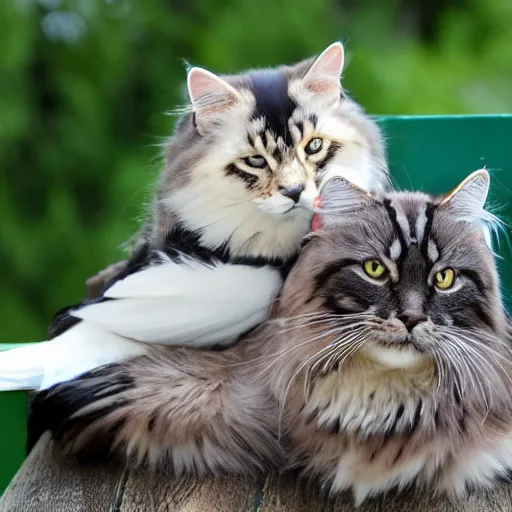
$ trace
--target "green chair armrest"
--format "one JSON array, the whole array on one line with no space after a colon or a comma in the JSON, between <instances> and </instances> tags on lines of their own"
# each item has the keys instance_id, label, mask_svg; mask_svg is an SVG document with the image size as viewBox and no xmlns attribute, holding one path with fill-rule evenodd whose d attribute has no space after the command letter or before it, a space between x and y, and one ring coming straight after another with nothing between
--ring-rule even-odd
<instances>
[{"instance_id":1,"label":"green chair armrest","mask_svg":"<svg viewBox=\"0 0 512 512\"><path fill-rule=\"evenodd\" d=\"M15 473L24 461L26 453L27 429L28 408L26 391L17 391L15 392L6 392L0 393L0 496L2 494ZM16 344L0 343L0 351L8 350L27 345L25 344Z\"/></svg>"}]
</instances>

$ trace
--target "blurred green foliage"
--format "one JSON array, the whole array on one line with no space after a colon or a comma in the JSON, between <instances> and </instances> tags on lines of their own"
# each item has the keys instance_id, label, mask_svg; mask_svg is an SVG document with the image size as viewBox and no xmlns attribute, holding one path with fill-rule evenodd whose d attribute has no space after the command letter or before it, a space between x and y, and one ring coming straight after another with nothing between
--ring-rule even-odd
<instances>
[{"instance_id":1,"label":"blurred green foliage","mask_svg":"<svg viewBox=\"0 0 512 512\"><path fill-rule=\"evenodd\" d=\"M136 229L155 178L161 167L160 145L171 132L173 119L165 114L183 101L185 70L182 58L220 73L293 62L317 53L337 38L346 43L347 57L345 88L373 114L486 113L510 111L512 104L512 2L508 0L344 0L73 0L2 0L0 7L0 263L1 340L28 341L44 339L48 322L56 309L82 299L86 277L123 256L120 246Z\"/></svg>"}]
</instances>

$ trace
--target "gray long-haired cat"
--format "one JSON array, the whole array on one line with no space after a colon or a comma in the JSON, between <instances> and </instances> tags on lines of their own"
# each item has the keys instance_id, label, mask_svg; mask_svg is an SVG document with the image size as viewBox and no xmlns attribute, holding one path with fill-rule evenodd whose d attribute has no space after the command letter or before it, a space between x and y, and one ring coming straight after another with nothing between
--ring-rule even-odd
<instances>
[{"instance_id":1,"label":"gray long-haired cat","mask_svg":"<svg viewBox=\"0 0 512 512\"><path fill-rule=\"evenodd\" d=\"M153 212L129 260L101 273L110 280L98 300L88 300L60 311L50 329L51 342L0 353L0 390L27 388L43 389L76 376L95 367L145 353L149 344L166 344L205 347L236 342L240 335L265 320L287 273L298 253L303 236L309 231L318 184L326 171L349 178L366 190L382 190L389 180L380 130L342 90L340 80L343 64L343 47L336 42L317 57L295 65L220 77L198 67L188 72L189 111L181 120L167 146L167 165L157 189Z\"/></svg>"},{"instance_id":2,"label":"gray long-haired cat","mask_svg":"<svg viewBox=\"0 0 512 512\"><path fill-rule=\"evenodd\" d=\"M328 168L366 190L381 190L388 185L388 174L383 141L379 128L341 88L340 80L344 64L344 53L341 43L333 43L317 58L310 58L291 66L282 66L276 69L255 70L236 75L217 76L201 68L192 68L188 74L188 91L191 109L183 116L166 148L166 167L156 191L156 198L147 223L136 243L163 250L184 239L190 247L219 253L225 258L261 259L282 262L295 257L303 236L308 231L317 185ZM123 262L105 269L89 281L96 294L99 287L123 269Z\"/></svg>"},{"instance_id":3,"label":"gray long-haired cat","mask_svg":"<svg viewBox=\"0 0 512 512\"><path fill-rule=\"evenodd\" d=\"M495 225L495 218L484 209L489 183L487 171L476 171L448 195L440 198L412 192L371 195L339 177L328 181L322 193L322 229L310 236L298 261L288 277L270 320L259 330L223 352L160 347L122 364L107 366L39 394L34 400L30 424L31 444L48 428L70 452L89 456L107 451L178 472L247 473L270 466L297 465L333 492L351 489L357 502L391 488L430 485L437 491L461 497L475 489L509 477L512 470L512 331L501 300L495 261L483 235L486 225Z\"/></svg>"}]
</instances>

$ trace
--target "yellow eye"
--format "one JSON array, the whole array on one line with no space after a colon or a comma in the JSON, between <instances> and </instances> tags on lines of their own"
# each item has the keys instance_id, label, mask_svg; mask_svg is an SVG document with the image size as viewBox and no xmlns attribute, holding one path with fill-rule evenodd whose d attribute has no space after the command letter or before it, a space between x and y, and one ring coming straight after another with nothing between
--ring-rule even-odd
<instances>
[{"instance_id":1,"label":"yellow eye","mask_svg":"<svg viewBox=\"0 0 512 512\"><path fill-rule=\"evenodd\" d=\"M453 269L449 268L445 268L435 274L435 286L442 290L446 290L450 288L454 285L455 279L455 273Z\"/></svg>"},{"instance_id":2,"label":"yellow eye","mask_svg":"<svg viewBox=\"0 0 512 512\"><path fill-rule=\"evenodd\" d=\"M384 276L386 272L386 268L380 260L376 259L371 259L364 262L363 267L366 273L371 277L375 279L378 279Z\"/></svg>"}]
</instances>

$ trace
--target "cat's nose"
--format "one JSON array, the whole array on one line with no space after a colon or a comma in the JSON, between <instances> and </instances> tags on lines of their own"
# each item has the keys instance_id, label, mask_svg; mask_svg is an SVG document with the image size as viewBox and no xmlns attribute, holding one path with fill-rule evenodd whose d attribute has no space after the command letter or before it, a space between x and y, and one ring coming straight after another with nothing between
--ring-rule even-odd
<instances>
[{"instance_id":1,"label":"cat's nose","mask_svg":"<svg viewBox=\"0 0 512 512\"><path fill-rule=\"evenodd\" d=\"M420 312L409 311L405 311L396 317L403 322L406 327L409 332L418 324L427 320L427 316Z\"/></svg>"},{"instance_id":2,"label":"cat's nose","mask_svg":"<svg viewBox=\"0 0 512 512\"><path fill-rule=\"evenodd\" d=\"M299 184L301 185L296 185L289 187L280 187L279 190L282 195L291 199L296 203L298 203L300 198L301 193L304 191L305 187L303 184Z\"/></svg>"}]
</instances>

